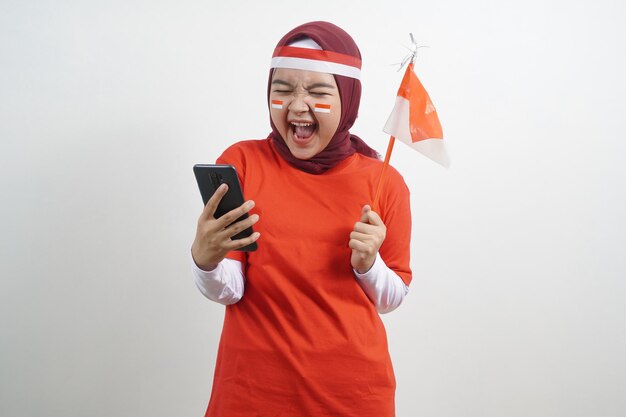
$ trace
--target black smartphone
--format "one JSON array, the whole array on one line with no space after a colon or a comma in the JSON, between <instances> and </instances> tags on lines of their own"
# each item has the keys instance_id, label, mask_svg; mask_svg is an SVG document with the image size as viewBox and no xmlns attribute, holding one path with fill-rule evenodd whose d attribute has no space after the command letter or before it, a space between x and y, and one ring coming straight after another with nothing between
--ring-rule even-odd
<instances>
[{"instance_id":1,"label":"black smartphone","mask_svg":"<svg viewBox=\"0 0 626 417\"><path fill-rule=\"evenodd\" d=\"M228 190L220 202L217 208L214 217L218 218L230 211L242 205L245 202L242 190L235 167L231 165L207 164L196 164L193 168L204 205L206 205L208 201L222 183L228 184ZM233 240L240 239L250 236L254 231L251 226L232 237ZM257 242L251 244L236 250L239 251L253 251L257 250ZM240 221L247 218L249 214L245 213L233 223Z\"/></svg>"}]
</instances>

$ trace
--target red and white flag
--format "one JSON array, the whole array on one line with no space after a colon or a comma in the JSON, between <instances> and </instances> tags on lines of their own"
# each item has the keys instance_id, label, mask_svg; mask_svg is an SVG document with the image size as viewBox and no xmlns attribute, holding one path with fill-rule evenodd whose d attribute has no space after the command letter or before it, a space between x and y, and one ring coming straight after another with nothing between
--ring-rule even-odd
<instances>
[{"instance_id":1,"label":"red and white flag","mask_svg":"<svg viewBox=\"0 0 626 417\"><path fill-rule=\"evenodd\" d=\"M383 131L398 139L427 157L445 167L450 167L450 160L443 139L442 129L434 106L428 94L415 74L412 62L407 68L397 94L395 106L384 127Z\"/></svg>"},{"instance_id":2,"label":"red and white flag","mask_svg":"<svg viewBox=\"0 0 626 417\"><path fill-rule=\"evenodd\" d=\"M314 111L316 112L323 113L330 113L331 111L331 105L329 104L315 103L314 107Z\"/></svg>"},{"instance_id":3,"label":"red and white flag","mask_svg":"<svg viewBox=\"0 0 626 417\"><path fill-rule=\"evenodd\" d=\"M276 109L282 110L283 108L283 104L284 104L282 100L271 100L271 108Z\"/></svg>"}]
</instances>

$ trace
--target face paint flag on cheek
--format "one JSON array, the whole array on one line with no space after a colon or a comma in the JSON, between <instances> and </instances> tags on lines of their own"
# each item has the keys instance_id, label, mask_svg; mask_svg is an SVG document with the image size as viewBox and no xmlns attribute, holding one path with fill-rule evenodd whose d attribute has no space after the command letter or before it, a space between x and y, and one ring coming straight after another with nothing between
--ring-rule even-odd
<instances>
[{"instance_id":1,"label":"face paint flag on cheek","mask_svg":"<svg viewBox=\"0 0 626 417\"><path fill-rule=\"evenodd\" d=\"M316 103L314 107L314 111L318 113L330 113L331 107L331 105L330 104L326 104Z\"/></svg>"},{"instance_id":2,"label":"face paint flag on cheek","mask_svg":"<svg viewBox=\"0 0 626 417\"><path fill-rule=\"evenodd\" d=\"M273 109L277 109L282 110L283 108L283 101L281 100L271 100L271 108Z\"/></svg>"}]
</instances>

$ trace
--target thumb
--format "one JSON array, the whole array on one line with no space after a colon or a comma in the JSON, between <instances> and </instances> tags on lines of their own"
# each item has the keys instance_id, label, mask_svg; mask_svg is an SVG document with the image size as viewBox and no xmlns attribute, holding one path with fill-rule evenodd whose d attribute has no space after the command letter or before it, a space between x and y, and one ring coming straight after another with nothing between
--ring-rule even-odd
<instances>
[{"instance_id":1,"label":"thumb","mask_svg":"<svg viewBox=\"0 0 626 417\"><path fill-rule=\"evenodd\" d=\"M369 216L368 215L371 210L371 207L368 205L364 205L362 209L362 211L360 221L364 223L368 223Z\"/></svg>"}]
</instances>

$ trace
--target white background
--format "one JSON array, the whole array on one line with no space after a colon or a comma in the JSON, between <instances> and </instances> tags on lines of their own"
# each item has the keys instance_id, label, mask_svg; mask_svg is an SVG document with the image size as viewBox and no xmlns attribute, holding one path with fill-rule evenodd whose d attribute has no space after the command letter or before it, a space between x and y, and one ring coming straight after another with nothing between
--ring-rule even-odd
<instances>
[{"instance_id":1,"label":"white background","mask_svg":"<svg viewBox=\"0 0 626 417\"><path fill-rule=\"evenodd\" d=\"M402 74L390 65L403 59L410 31L423 46L415 68L437 107L452 157L452 168L446 171L398 142L392 161L411 188L413 213L412 289L401 308L385 317L397 379L397 413L398 417L517 416L622 416L626 414L626 219L626 144L623 133L626 62L626 7L622 1L406 1L225 2L161 1L0 1L0 412L1 416L201 416L209 397L223 309L203 298L191 282L188 253L202 203L191 170L193 163L209 163L236 140L265 137L269 131L266 90L269 59L277 40L295 25L313 20L330 20L346 29L358 42L364 59L362 107L353 131L383 153L388 139L381 129L393 105Z\"/></svg>"}]
</instances>

